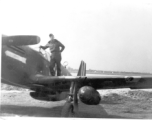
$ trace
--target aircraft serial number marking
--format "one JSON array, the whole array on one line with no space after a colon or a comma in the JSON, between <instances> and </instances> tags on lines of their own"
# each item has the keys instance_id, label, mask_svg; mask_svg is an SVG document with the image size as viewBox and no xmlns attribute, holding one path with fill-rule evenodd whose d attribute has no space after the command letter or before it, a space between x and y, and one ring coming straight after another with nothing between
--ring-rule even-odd
<instances>
[{"instance_id":1,"label":"aircraft serial number marking","mask_svg":"<svg viewBox=\"0 0 152 120\"><path fill-rule=\"evenodd\" d=\"M14 53L9 51L5 51L6 56L8 56L21 62L26 64L26 58L20 56Z\"/></svg>"}]
</instances>

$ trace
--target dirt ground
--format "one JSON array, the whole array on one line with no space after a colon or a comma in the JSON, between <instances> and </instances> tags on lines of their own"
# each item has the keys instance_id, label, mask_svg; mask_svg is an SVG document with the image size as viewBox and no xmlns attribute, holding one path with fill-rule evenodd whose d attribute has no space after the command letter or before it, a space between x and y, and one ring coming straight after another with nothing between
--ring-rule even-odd
<instances>
[{"instance_id":1,"label":"dirt ground","mask_svg":"<svg viewBox=\"0 0 152 120\"><path fill-rule=\"evenodd\" d=\"M138 119L142 118L143 119L147 118L148 119L152 119L152 89L148 90L137 90L123 89L119 89L117 90L101 90L99 91L101 95L102 101L101 99L101 104L97 106L91 105L89 106L84 104L80 102L79 107L79 111L76 117L83 118L126 118L130 119L130 118L134 119L134 118ZM15 90L11 89L5 89L1 90L1 103L0 116L3 117L9 116L30 117L60 117L61 110L65 102L65 100L56 102L49 102L36 100L30 97L29 92L28 90L19 89Z\"/></svg>"}]
</instances>

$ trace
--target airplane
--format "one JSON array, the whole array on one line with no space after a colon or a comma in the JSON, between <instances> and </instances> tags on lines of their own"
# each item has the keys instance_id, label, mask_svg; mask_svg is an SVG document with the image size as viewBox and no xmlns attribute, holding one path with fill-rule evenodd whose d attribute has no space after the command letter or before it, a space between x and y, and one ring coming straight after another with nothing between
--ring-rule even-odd
<instances>
[{"instance_id":1,"label":"airplane","mask_svg":"<svg viewBox=\"0 0 152 120\"><path fill-rule=\"evenodd\" d=\"M50 101L55 101L66 100L61 113L61 117L69 117L78 113L78 105L79 101L87 105L96 105L100 104L101 98L100 93L96 90L102 89L128 88L135 89L139 89L152 88L152 76L137 76L117 75L111 76L113 75L95 76L86 76L86 63L82 60L77 74L77 76L72 76L70 72L66 68L65 66L61 65L62 76L51 76L49 68L50 56L46 52L36 51L28 46L33 45L40 43L40 37L36 35L22 35L6 36L2 35L2 48L1 55L2 64L1 62L2 69L1 78L1 82L7 84L20 87L25 88L30 90L30 96L35 99L39 100ZM68 92L67 96L62 96L62 92Z\"/></svg>"}]
</instances>

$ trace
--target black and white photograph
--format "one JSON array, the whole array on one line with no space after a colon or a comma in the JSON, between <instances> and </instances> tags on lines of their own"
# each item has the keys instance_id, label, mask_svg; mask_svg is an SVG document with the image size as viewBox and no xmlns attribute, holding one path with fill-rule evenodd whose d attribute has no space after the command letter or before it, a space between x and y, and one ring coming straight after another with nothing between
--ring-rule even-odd
<instances>
[{"instance_id":1,"label":"black and white photograph","mask_svg":"<svg viewBox=\"0 0 152 120\"><path fill-rule=\"evenodd\" d=\"M60 119L65 119L69 118L74 119L80 118L85 119L89 118L96 119L152 119L152 0L1 0L0 5L1 21L0 19L1 39L0 47L1 53L1 64L0 115L0 119L4 120L11 119Z\"/></svg>"}]
</instances>

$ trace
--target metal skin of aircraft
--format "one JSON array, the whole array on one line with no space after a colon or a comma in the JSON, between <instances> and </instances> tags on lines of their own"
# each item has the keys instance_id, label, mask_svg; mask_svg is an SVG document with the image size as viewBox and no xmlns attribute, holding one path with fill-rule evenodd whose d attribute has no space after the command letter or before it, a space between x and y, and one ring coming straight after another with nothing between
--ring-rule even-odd
<instances>
[{"instance_id":1,"label":"metal skin of aircraft","mask_svg":"<svg viewBox=\"0 0 152 120\"><path fill-rule=\"evenodd\" d=\"M62 65L61 66L62 76L51 76L49 68L50 63L47 57L46 57L40 52L34 50L27 45L32 45L40 43L40 37L33 35L17 35L15 36L2 36L2 49L1 53L2 65L1 82L7 84L29 89L33 92L30 92L30 96L35 99L49 101L58 101L66 99L65 105L63 107L61 114L62 117L69 117L71 114L74 115L78 112L78 106L79 100L84 103L88 105L98 105L101 99L100 95L97 90L104 88L110 89L108 88L126 88L139 89L152 88L152 76L125 76L121 75L109 76L86 76L86 64L83 60L81 62L77 76L72 76L68 70ZM68 95L64 97L61 96L62 92L68 92Z\"/></svg>"}]
</instances>

